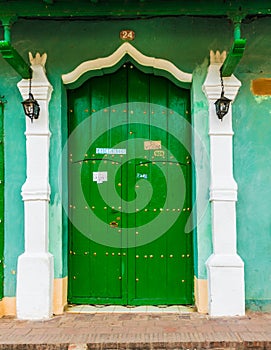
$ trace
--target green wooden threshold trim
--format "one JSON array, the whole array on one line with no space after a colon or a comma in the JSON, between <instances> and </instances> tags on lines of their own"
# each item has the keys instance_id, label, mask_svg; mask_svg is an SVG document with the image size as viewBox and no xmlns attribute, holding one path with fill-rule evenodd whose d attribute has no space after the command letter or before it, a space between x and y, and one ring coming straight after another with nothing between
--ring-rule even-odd
<instances>
[{"instance_id":1,"label":"green wooden threshold trim","mask_svg":"<svg viewBox=\"0 0 271 350\"><path fill-rule=\"evenodd\" d=\"M0 41L0 52L5 60L8 62L23 79L30 79L32 76L32 71L29 64L27 64L17 51L13 48L10 42L4 41Z\"/></svg>"},{"instance_id":2,"label":"green wooden threshold trim","mask_svg":"<svg viewBox=\"0 0 271 350\"><path fill-rule=\"evenodd\" d=\"M224 77L228 77L232 75L236 67L243 56L245 48L246 43L246 39L236 39L233 44L225 60L221 69L222 76Z\"/></svg>"}]
</instances>

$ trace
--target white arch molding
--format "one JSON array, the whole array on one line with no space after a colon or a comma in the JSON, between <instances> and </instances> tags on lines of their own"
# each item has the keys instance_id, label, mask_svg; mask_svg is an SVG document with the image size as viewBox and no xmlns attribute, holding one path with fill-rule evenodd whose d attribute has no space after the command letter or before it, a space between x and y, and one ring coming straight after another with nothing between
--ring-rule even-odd
<instances>
[{"instance_id":1,"label":"white arch molding","mask_svg":"<svg viewBox=\"0 0 271 350\"><path fill-rule=\"evenodd\" d=\"M125 55L129 55L133 59L139 64L146 67L149 67L170 73L170 75L178 81L190 84L192 81L192 74L184 72L177 68L174 64L167 60L148 56L144 55L128 42L125 42L113 53L109 56L86 61L82 63L72 71L70 73L64 74L62 76L63 83L66 85L74 83L87 72L95 70L101 70L113 67L120 62Z\"/></svg>"}]
</instances>

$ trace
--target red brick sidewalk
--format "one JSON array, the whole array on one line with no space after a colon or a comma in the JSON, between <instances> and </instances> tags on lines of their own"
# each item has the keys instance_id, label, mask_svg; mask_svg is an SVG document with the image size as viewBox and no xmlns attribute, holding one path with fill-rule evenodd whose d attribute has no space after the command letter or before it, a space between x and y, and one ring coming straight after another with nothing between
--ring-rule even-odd
<instances>
[{"instance_id":1,"label":"red brick sidewalk","mask_svg":"<svg viewBox=\"0 0 271 350\"><path fill-rule=\"evenodd\" d=\"M0 319L0 349L62 349L141 349L184 349L188 350L211 349L271 349L271 314L265 313L248 313L245 317L223 318L213 318L195 313L183 314L154 314L149 313L113 314L106 313L86 314L71 314L67 313L62 316L55 317L48 321L22 321L6 317Z\"/></svg>"}]
</instances>

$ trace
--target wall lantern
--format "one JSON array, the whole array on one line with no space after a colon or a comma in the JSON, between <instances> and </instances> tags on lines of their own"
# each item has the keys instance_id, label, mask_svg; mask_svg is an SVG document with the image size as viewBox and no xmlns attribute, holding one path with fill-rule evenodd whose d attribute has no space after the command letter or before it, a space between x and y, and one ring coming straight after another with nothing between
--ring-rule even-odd
<instances>
[{"instance_id":1,"label":"wall lantern","mask_svg":"<svg viewBox=\"0 0 271 350\"><path fill-rule=\"evenodd\" d=\"M231 100L225 97L224 94L224 87L222 75L221 68L220 70L221 86L222 90L221 92L221 96L215 103L216 113L219 119L222 121L223 117L228 113Z\"/></svg>"},{"instance_id":2,"label":"wall lantern","mask_svg":"<svg viewBox=\"0 0 271 350\"><path fill-rule=\"evenodd\" d=\"M33 119L38 119L40 110L40 107L38 103L34 98L32 93L31 92L31 78L29 81L29 98L23 101L22 103L24 110L25 115L29 117L31 120L32 123L33 121Z\"/></svg>"}]
</instances>

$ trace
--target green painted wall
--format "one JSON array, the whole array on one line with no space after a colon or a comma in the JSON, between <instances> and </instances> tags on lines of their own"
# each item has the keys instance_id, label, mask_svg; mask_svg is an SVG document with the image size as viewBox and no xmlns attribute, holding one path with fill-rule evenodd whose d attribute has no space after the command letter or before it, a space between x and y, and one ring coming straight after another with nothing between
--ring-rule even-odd
<instances>
[{"instance_id":1,"label":"green painted wall","mask_svg":"<svg viewBox=\"0 0 271 350\"><path fill-rule=\"evenodd\" d=\"M193 141L193 151L195 162L195 169L196 173L194 177L193 192L193 197L196 198L198 205L197 215L194 219L196 223L194 234L195 268L195 274L198 279L206 279L207 277L205 263L212 252L211 219L211 207L209 201L209 184L210 174L207 162L209 162L209 138L208 134L209 130L208 117L209 119L208 108L208 102L202 90L202 86L205 80L209 63L207 57L200 66L199 64L194 70L193 75L193 83L191 91L192 95L192 123L194 136ZM195 177L200 178L200 182L195 180Z\"/></svg>"},{"instance_id":2,"label":"green painted wall","mask_svg":"<svg viewBox=\"0 0 271 350\"><path fill-rule=\"evenodd\" d=\"M21 197L21 187L25 180L25 135L24 137L25 123L24 116L21 112L20 100L20 94L16 87L17 82L19 81L18 77L14 74L13 70L1 64L1 74L0 89L5 96L7 103L5 106L4 123L5 166L5 179L8 179L5 185L5 209L4 232L5 236L4 259L4 296L15 296L17 261L18 254L22 254L24 239L23 203Z\"/></svg>"},{"instance_id":3,"label":"green painted wall","mask_svg":"<svg viewBox=\"0 0 271 350\"><path fill-rule=\"evenodd\" d=\"M233 106L234 154L234 170L235 178L238 184L237 220L238 244L238 251L245 263L245 274L247 307L251 309L269 311L271 310L271 258L270 254L271 248L271 216L270 212L271 202L271 150L270 145L271 123L271 97L263 96L254 96L251 91L251 80L259 78L271 78L270 52L269 37L271 22L271 18L264 18L244 26L244 35L248 41L247 49L244 57L235 73L242 83L239 94Z\"/></svg>"},{"instance_id":4,"label":"green painted wall","mask_svg":"<svg viewBox=\"0 0 271 350\"><path fill-rule=\"evenodd\" d=\"M67 275L67 265L66 261L67 243L66 220L62 223L62 210L58 186L58 163L67 132L66 117L66 93L61 81L61 74L69 72L85 60L93 59L111 54L120 46L119 31L123 29L131 29L135 31L136 37L132 44L145 55L164 58L173 62L182 70L193 73L193 83L191 92L192 102L193 125L208 153L208 108L206 99L202 91L202 87L207 71L210 50L228 50L232 43L232 25L225 19L170 17L139 20L123 20L105 21L92 20L63 22L63 21L20 20L14 26L12 32L12 41L15 47L27 61L27 52L47 52L48 58L46 67L49 80L54 88L50 105L50 128L52 133L50 155L50 182L52 191L50 207L50 249L55 257L55 277L61 277ZM250 91L251 79L271 76L270 65L266 57L270 57L269 38L271 19L263 18L251 23L247 22L242 25L242 36L248 39L246 52L236 71L236 76L241 80L243 85L233 107L234 147L234 173L239 186L239 200L237 206L238 251L245 262L247 304L251 307L259 307L271 305L271 269L269 247L271 228L271 216L268 211L271 204L271 180L269 135L271 126L270 115L270 100L255 98ZM25 180L25 126L24 117L20 104L21 98L16 85L20 78L0 57L0 92L5 95L8 102L5 109L5 173L6 179L5 190L6 196L5 219L5 296L14 296L16 288L16 268L17 258L23 251L23 206L20 193L21 187ZM210 207L208 203L208 185L201 193L201 200L207 201L206 210L196 230L197 254L195 265L195 273L198 278L206 278L205 262L212 250L211 241ZM200 147L195 152L198 170L202 170ZM204 173L205 179L208 183L208 173ZM199 184L194 183L195 190Z\"/></svg>"},{"instance_id":5,"label":"green painted wall","mask_svg":"<svg viewBox=\"0 0 271 350\"><path fill-rule=\"evenodd\" d=\"M239 105L242 93L236 102L234 110L235 117L233 126L235 131L234 143L235 165L234 164L235 177L238 183L239 190L237 208L237 213L238 251L245 261L246 293L247 304L251 309L269 311L271 310L271 276L270 272L271 260L270 252L271 250L271 242L270 237L271 231L270 210L271 188L271 166L270 161L271 155L270 144L271 122L271 109L270 107L271 97L254 97L250 90L251 80L260 76L251 72L250 74L239 74L243 84L241 91L246 97L246 104Z\"/></svg>"}]
</instances>

